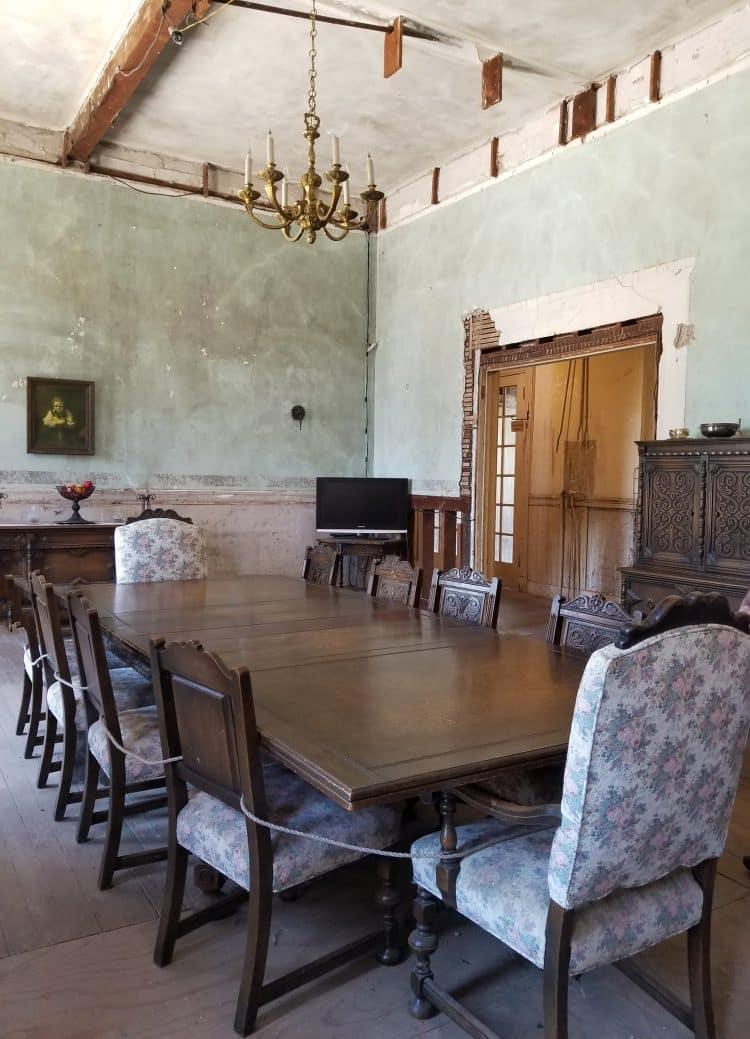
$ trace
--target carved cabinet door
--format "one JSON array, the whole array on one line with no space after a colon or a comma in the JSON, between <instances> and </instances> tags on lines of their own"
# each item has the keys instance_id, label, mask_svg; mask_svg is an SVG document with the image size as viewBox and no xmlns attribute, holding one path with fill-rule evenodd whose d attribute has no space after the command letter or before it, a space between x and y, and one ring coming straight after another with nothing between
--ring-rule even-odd
<instances>
[{"instance_id":1,"label":"carved cabinet door","mask_svg":"<svg viewBox=\"0 0 750 1039\"><path fill-rule=\"evenodd\" d=\"M703 553L704 472L705 459L694 458L645 459L642 464L642 520L640 557L643 561L652 560L667 564L696 567L702 565Z\"/></svg>"},{"instance_id":2,"label":"carved cabinet door","mask_svg":"<svg viewBox=\"0 0 750 1039\"><path fill-rule=\"evenodd\" d=\"M746 457L718 457L709 459L707 468L706 491L707 504L706 511L705 568L716 572L746 574L750 568L750 460Z\"/></svg>"}]
</instances>

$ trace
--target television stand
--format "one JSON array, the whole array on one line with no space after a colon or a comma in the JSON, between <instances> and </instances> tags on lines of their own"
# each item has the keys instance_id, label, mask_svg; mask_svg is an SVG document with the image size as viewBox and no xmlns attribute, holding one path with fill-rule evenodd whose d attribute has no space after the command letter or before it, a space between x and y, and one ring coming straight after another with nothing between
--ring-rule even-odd
<instances>
[{"instance_id":1,"label":"television stand","mask_svg":"<svg viewBox=\"0 0 750 1039\"><path fill-rule=\"evenodd\" d=\"M317 538L318 543L333 547L341 556L341 565L339 569L338 586L362 590L366 589L368 572L372 561L378 561L387 555L395 555L402 559L406 559L407 543L405 536L395 535L380 537L362 534L337 535L322 535Z\"/></svg>"}]
</instances>

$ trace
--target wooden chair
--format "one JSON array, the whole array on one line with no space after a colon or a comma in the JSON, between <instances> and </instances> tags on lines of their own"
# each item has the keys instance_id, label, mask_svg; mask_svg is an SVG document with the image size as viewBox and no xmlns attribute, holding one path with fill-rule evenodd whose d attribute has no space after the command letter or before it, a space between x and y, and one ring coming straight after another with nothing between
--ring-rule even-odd
<instances>
[{"instance_id":1,"label":"wooden chair","mask_svg":"<svg viewBox=\"0 0 750 1039\"><path fill-rule=\"evenodd\" d=\"M311 583L328 585L332 586L336 584L339 577L341 562L341 555L330 546L322 543L314 547L308 546L305 551L301 575L303 579Z\"/></svg>"},{"instance_id":2,"label":"wooden chair","mask_svg":"<svg viewBox=\"0 0 750 1039\"><path fill-rule=\"evenodd\" d=\"M523 809L509 829L507 808L501 817L451 829L446 838L470 852L447 885L444 872L424 858L414 858L417 929L410 940L417 961L412 976L412 1014L424 1019L440 1008L473 1035L492 1035L434 982L431 959L437 944L433 921L436 898L442 898L544 971L544 1039L568 1039L568 979L613 962L703 1039L715 1039L710 976L711 902L718 858L724 847L750 724L750 636L739 629L723 597L692 596L663 605L659 617L632 624L619 640L625 648L609 645L592 654L581 681L572 726L561 811L557 820L536 818L532 830L518 836ZM691 1006L690 1010L628 960L643 949L687 931ZM439 837L426 837L413 844L414 852L439 852Z\"/></svg>"},{"instance_id":3,"label":"wooden chair","mask_svg":"<svg viewBox=\"0 0 750 1039\"><path fill-rule=\"evenodd\" d=\"M621 629L633 623L633 617L624 611L620 605L597 593L592 594L584 593L570 600L559 594L553 598L548 626L547 639L551 644L589 656L595 650L614 643Z\"/></svg>"},{"instance_id":4,"label":"wooden chair","mask_svg":"<svg viewBox=\"0 0 750 1039\"><path fill-rule=\"evenodd\" d=\"M433 570L427 609L438 614L472 624L493 628L497 628L502 584L498 578L487 579L481 574L468 567L451 569L443 572L437 569Z\"/></svg>"},{"instance_id":5,"label":"wooden chair","mask_svg":"<svg viewBox=\"0 0 750 1039\"><path fill-rule=\"evenodd\" d=\"M167 847L123 855L119 852L124 817L166 806L164 770L160 764L147 764L162 760L158 716L151 695L151 685L136 676L130 678L133 696L139 701L152 700L151 704L118 710L97 611L91 607L80 591L68 595L71 623L88 723L85 782L77 835L78 843L86 842L92 824L107 821L107 829L98 881L100 890L111 888L116 870L165 860ZM107 811L95 811L95 803L100 794L98 789L99 777L102 770L109 781ZM136 800L126 805L126 795L161 789L161 796ZM123 704L125 678L120 671L118 683L119 704ZM124 753L109 739L108 732L121 747L138 755L143 761Z\"/></svg>"},{"instance_id":6,"label":"wooden chair","mask_svg":"<svg viewBox=\"0 0 750 1039\"><path fill-rule=\"evenodd\" d=\"M148 510L152 515L142 514L129 520L123 525L116 528L114 538L116 579L118 583L204 579L207 575L207 562L205 540L202 531L193 525L191 520L176 516L167 516L162 514L173 510Z\"/></svg>"},{"instance_id":7,"label":"wooden chair","mask_svg":"<svg viewBox=\"0 0 750 1039\"><path fill-rule=\"evenodd\" d=\"M44 692L43 663L34 612L30 606L21 606L20 611L20 620L13 626L17 630L23 630L25 641L23 661L24 668L21 698L16 728L16 734L20 736L26 735L24 750L24 758L29 759L33 756L34 750L43 744L44 738L40 733L40 727L45 718L43 699Z\"/></svg>"},{"instance_id":8,"label":"wooden chair","mask_svg":"<svg viewBox=\"0 0 750 1039\"><path fill-rule=\"evenodd\" d=\"M172 760L166 767L169 808L169 847L167 880L154 957L159 967L171 962L176 939L223 912L239 896L229 894L209 908L180 919L189 853L196 855L250 894L244 965L234 1025L240 1036L252 1032L259 1006L350 960L355 953L353 945L264 984L273 892L283 892L359 858L361 854L271 832L251 822L242 811L242 805L261 818L352 843L382 849L397 840L401 813L389 806L349 812L325 798L293 773L274 762L263 765L256 725L249 671L245 668L229 671L219 659L196 644L166 644L161 640L151 643L152 668L161 728L163 758Z\"/></svg>"},{"instance_id":9,"label":"wooden chair","mask_svg":"<svg viewBox=\"0 0 750 1039\"><path fill-rule=\"evenodd\" d=\"M64 636L58 601L53 585L45 580L43 575L35 570L31 580L33 600L43 664L46 705L45 732L37 785L41 788L45 787L51 773L59 770L61 775L54 815L56 821L62 820L69 805L82 802L82 792L71 789L79 742L82 753L84 745L83 735L88 729L88 718L77 668L71 665ZM129 668L112 670L112 680L118 702L122 709L143 705L144 699L152 699L149 684ZM63 748L62 763L53 761L55 747L61 741Z\"/></svg>"},{"instance_id":10,"label":"wooden chair","mask_svg":"<svg viewBox=\"0 0 750 1039\"><path fill-rule=\"evenodd\" d=\"M422 579L422 570L395 556L387 556L381 561L376 563L371 567L367 587L367 593L374 597L414 607L419 607Z\"/></svg>"}]
</instances>

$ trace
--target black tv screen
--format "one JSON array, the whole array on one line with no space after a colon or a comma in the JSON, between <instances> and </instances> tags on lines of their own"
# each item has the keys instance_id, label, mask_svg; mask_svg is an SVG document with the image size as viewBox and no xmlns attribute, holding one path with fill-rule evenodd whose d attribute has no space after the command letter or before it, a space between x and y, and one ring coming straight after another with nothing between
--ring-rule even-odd
<instances>
[{"instance_id":1,"label":"black tv screen","mask_svg":"<svg viewBox=\"0 0 750 1039\"><path fill-rule=\"evenodd\" d=\"M368 534L406 532L408 523L408 509L409 503L408 480L401 478L358 478L318 477L316 483L316 527L319 532L343 534L348 533Z\"/></svg>"}]
</instances>

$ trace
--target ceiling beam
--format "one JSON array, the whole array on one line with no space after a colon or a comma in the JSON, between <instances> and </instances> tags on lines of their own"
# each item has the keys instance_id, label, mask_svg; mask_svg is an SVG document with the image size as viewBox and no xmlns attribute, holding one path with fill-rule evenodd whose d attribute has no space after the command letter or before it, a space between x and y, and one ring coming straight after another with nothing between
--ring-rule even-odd
<instances>
[{"instance_id":1,"label":"ceiling beam","mask_svg":"<svg viewBox=\"0 0 750 1039\"><path fill-rule=\"evenodd\" d=\"M100 72L96 80L67 131L66 157L85 162L139 86L170 38L170 29L181 24L193 7L193 0L143 0Z\"/></svg>"}]
</instances>

